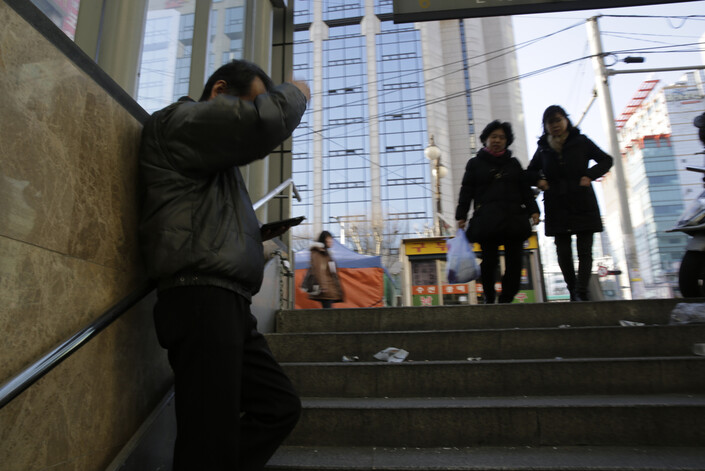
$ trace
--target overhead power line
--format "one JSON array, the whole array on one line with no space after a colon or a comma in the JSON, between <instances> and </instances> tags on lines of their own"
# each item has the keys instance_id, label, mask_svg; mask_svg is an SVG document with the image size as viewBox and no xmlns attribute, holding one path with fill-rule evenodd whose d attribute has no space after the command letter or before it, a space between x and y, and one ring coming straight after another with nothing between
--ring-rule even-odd
<instances>
[{"instance_id":1,"label":"overhead power line","mask_svg":"<svg viewBox=\"0 0 705 471\"><path fill-rule=\"evenodd\" d=\"M383 113L373 117L363 118L362 127L354 130L355 134L362 133L368 128L371 119L379 119L390 113L403 113L415 110L419 108L464 96L516 81L550 72L565 67L574 63L592 59L592 55L585 55L580 57L511 77L509 77L441 97ZM479 62L470 64L469 67L474 67L496 59L543 40L582 25L582 21L575 24L516 45L509 46L475 56L468 60L483 59ZM646 48L638 48L613 51L605 54L634 54L686 52L692 52L692 50L664 50L668 48L676 48L704 44L699 42L663 45ZM395 77L400 78L442 68L448 68L464 61L456 61L409 73L401 73ZM324 133L350 124L332 124L318 130L311 130L307 133L294 137L305 138L314 133ZM346 148L334 138L324 134L323 138L330 143L342 149ZM453 74L461 72L466 68L462 67L433 78L438 79ZM366 103L366 98L338 106L342 107L355 104ZM637 15L602 15L617 17L644 17ZM705 15L693 15L686 18L705 19ZM427 191L432 191L429 185L416 183ZM338 191L345 191L345 189L326 190L326 194L331 194ZM371 164L371 160L363 155L356 156ZM402 176L386 168L390 175ZM382 79L364 84L378 84ZM393 91L379 93L381 97ZM656 18L668 18L666 17L652 17Z\"/></svg>"}]
</instances>

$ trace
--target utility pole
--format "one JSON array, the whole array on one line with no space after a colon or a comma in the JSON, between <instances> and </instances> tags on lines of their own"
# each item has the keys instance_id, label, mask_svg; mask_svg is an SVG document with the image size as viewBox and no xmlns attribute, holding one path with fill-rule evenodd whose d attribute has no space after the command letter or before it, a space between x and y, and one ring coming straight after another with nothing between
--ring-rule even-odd
<instances>
[{"instance_id":1,"label":"utility pole","mask_svg":"<svg viewBox=\"0 0 705 471\"><path fill-rule=\"evenodd\" d=\"M630 214L625 173L615 125L615 119L606 68L604 62L604 57L598 25L597 16L587 19L588 38L591 50L593 66L596 78L595 89L600 100L602 121L608 140L609 152L614 158L614 168L616 183L616 188L620 211L620 218L625 256L631 291L633 299L642 295L643 285L641 278L632 223Z\"/></svg>"}]
</instances>

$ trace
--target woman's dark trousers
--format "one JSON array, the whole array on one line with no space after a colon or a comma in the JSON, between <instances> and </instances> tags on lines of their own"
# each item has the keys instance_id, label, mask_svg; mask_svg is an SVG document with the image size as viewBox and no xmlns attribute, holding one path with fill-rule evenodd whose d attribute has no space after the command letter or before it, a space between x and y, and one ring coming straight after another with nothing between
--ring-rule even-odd
<instances>
[{"instance_id":1,"label":"woman's dark trousers","mask_svg":"<svg viewBox=\"0 0 705 471\"><path fill-rule=\"evenodd\" d=\"M519 290L520 284L522 263L523 247L523 241L515 242L508 242L504 244L505 271L502 277L502 292L499 297L499 303L511 303ZM485 303L491 304L494 303L496 295L495 290L495 284L496 270L499 261L498 246L496 243L481 243L482 252L481 271L482 282L485 299Z\"/></svg>"},{"instance_id":2,"label":"woman's dark trousers","mask_svg":"<svg viewBox=\"0 0 705 471\"><path fill-rule=\"evenodd\" d=\"M175 397L177 425L177 436L174 454L174 471L262 470L269 459L296 424L300 415L301 403L291 383L273 357L264 337L256 329L256 320L250 312L250 304L244 297L225 289L206 286L190 286L160 291L154 313L156 330L161 345L168 349L168 358L175 375Z\"/></svg>"},{"instance_id":3,"label":"woman's dark trousers","mask_svg":"<svg viewBox=\"0 0 705 471\"><path fill-rule=\"evenodd\" d=\"M592 254L593 239L594 233L590 232L576 233L576 243L578 255L578 273L576 278L573 260L571 234L560 234L555 236L555 240L558 263L560 267L572 300L578 300L587 301L589 298L588 290L593 261Z\"/></svg>"}]
</instances>

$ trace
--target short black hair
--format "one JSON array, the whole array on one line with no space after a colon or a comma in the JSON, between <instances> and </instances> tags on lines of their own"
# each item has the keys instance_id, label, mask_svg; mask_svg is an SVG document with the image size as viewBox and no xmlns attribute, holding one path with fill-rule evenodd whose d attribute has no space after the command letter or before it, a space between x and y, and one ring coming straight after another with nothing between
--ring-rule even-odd
<instances>
[{"instance_id":1,"label":"short black hair","mask_svg":"<svg viewBox=\"0 0 705 471\"><path fill-rule=\"evenodd\" d=\"M695 118L693 124L697 127L699 131L698 134L699 138L704 145L705 145L705 113L702 113Z\"/></svg>"},{"instance_id":2,"label":"short black hair","mask_svg":"<svg viewBox=\"0 0 705 471\"><path fill-rule=\"evenodd\" d=\"M204 89L199 101L207 101L210 97L213 87L217 81L224 80L227 84L227 93L236 96L242 96L249 93L253 80L258 77L262 80L267 91L271 90L274 86L272 79L257 65L248 61L236 59L218 68L209 78L204 87Z\"/></svg>"},{"instance_id":3,"label":"short black hair","mask_svg":"<svg viewBox=\"0 0 705 471\"><path fill-rule=\"evenodd\" d=\"M318 242L326 244L325 243L326 239L329 237L333 238L332 234L330 232L326 231L322 231L319 236L318 238Z\"/></svg>"},{"instance_id":4,"label":"short black hair","mask_svg":"<svg viewBox=\"0 0 705 471\"><path fill-rule=\"evenodd\" d=\"M573 129L574 127L567 113L561 106L557 105L552 105L547 107L543 114L542 121L542 126L544 134L549 134L546 128L546 121L555 115L558 114L562 116L567 120L568 124L567 130L569 131Z\"/></svg>"},{"instance_id":5,"label":"short black hair","mask_svg":"<svg viewBox=\"0 0 705 471\"><path fill-rule=\"evenodd\" d=\"M502 122L498 120L494 120L487 125L483 130L480 136L480 139L483 145L486 145L487 140L490 134L499 128L503 130L507 139L506 147L509 147L514 141L514 136L510 122Z\"/></svg>"}]
</instances>

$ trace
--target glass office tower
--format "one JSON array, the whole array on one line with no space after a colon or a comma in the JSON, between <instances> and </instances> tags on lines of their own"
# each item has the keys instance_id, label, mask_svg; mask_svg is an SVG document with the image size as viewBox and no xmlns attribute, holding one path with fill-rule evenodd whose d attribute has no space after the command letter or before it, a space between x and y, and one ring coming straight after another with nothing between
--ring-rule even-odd
<instances>
[{"instance_id":1,"label":"glass office tower","mask_svg":"<svg viewBox=\"0 0 705 471\"><path fill-rule=\"evenodd\" d=\"M190 69L194 36L195 2L189 1L157 0L149 0L141 58L137 101L150 113L162 108L184 96L189 94ZM205 73L206 77L210 76L217 68L233 59L241 59L243 55L245 0L213 0L211 4L208 31L207 63Z\"/></svg>"},{"instance_id":2,"label":"glass office tower","mask_svg":"<svg viewBox=\"0 0 705 471\"><path fill-rule=\"evenodd\" d=\"M702 146L697 136L697 130L693 125L694 118L702 113L705 96L705 73L701 71L688 71L677 82L666 85L654 79L643 82L628 106L617 121L622 154L629 191L629 204L634 233L640 273L644 283L646 297L671 297L678 293L678 271L688 237L681 233L665 232L674 227L684 208L702 193L702 174L685 170L689 166L699 167L703 165ZM619 219L607 211L606 228L616 246L621 243ZM606 177L605 205L608 211L616 206L615 179L609 173Z\"/></svg>"}]
</instances>

